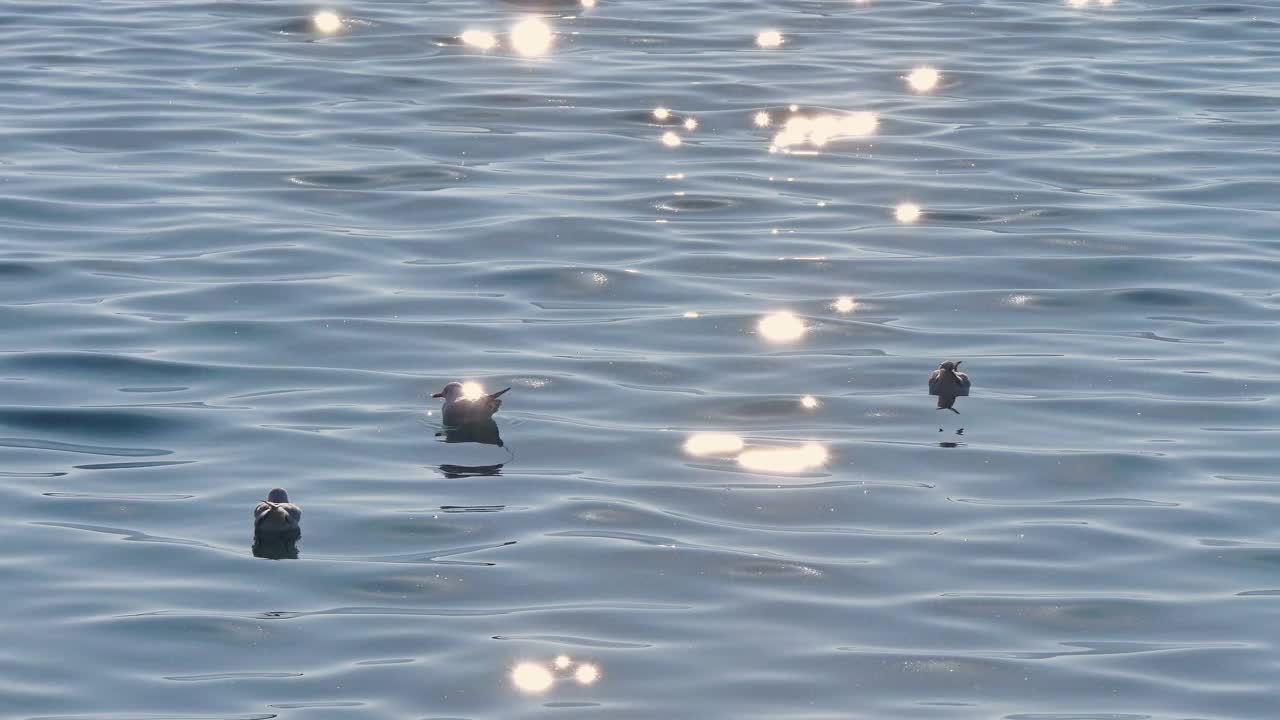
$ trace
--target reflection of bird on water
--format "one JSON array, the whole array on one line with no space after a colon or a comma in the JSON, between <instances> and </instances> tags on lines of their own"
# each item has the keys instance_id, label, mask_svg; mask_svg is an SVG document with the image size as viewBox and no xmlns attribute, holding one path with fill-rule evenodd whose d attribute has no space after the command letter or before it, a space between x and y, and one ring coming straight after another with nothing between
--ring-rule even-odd
<instances>
[{"instance_id":1,"label":"reflection of bird on water","mask_svg":"<svg viewBox=\"0 0 1280 720\"><path fill-rule=\"evenodd\" d=\"M446 443L479 443L503 447L503 443L497 424L492 418L452 426L448 425L436 436L443 436Z\"/></svg>"},{"instance_id":2,"label":"reflection of bird on water","mask_svg":"<svg viewBox=\"0 0 1280 720\"><path fill-rule=\"evenodd\" d=\"M459 382L449 382L439 393L435 393L432 398L443 398L443 423L447 426L459 426L491 419L501 406L500 396L509 391L510 387L491 394L471 393Z\"/></svg>"},{"instance_id":3,"label":"reflection of bird on water","mask_svg":"<svg viewBox=\"0 0 1280 720\"><path fill-rule=\"evenodd\" d=\"M479 466L469 466L450 464L443 464L438 467L441 473L448 479L457 479L469 477L498 476L506 463L498 463L498 464Z\"/></svg>"},{"instance_id":4,"label":"reflection of bird on water","mask_svg":"<svg viewBox=\"0 0 1280 720\"><path fill-rule=\"evenodd\" d=\"M455 426L447 426L435 435L443 438L445 443L475 443L505 447L496 423L491 417L480 421L470 422ZM472 476L489 476L498 475L505 463L483 465L472 465L445 464L439 466L441 472L450 479Z\"/></svg>"},{"instance_id":5,"label":"reflection of bird on water","mask_svg":"<svg viewBox=\"0 0 1280 720\"><path fill-rule=\"evenodd\" d=\"M953 407L957 397L969 395L971 383L967 375L956 370L962 361L953 362L945 360L929 377L929 394L937 397L937 409L949 409L958 414L960 412Z\"/></svg>"},{"instance_id":6,"label":"reflection of bird on water","mask_svg":"<svg viewBox=\"0 0 1280 720\"><path fill-rule=\"evenodd\" d=\"M298 506L290 502L287 491L282 488L275 488L270 491L267 499L259 503L254 509L255 529L253 552L254 556L275 559L294 559L298 558L297 542L301 536L300 525L301 511Z\"/></svg>"}]
</instances>

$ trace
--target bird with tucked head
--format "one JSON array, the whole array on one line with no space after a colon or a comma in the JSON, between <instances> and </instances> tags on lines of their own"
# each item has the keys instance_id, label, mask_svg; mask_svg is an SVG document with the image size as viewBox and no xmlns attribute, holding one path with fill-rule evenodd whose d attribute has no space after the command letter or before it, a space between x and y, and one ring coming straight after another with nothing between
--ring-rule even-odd
<instances>
[{"instance_id":1,"label":"bird with tucked head","mask_svg":"<svg viewBox=\"0 0 1280 720\"><path fill-rule=\"evenodd\" d=\"M957 370L962 361L945 361L940 364L938 369L930 374L928 381L930 395L937 396L937 409L947 409L959 414L954 405L957 398L969 395L971 383L968 375Z\"/></svg>"},{"instance_id":2,"label":"bird with tucked head","mask_svg":"<svg viewBox=\"0 0 1280 720\"><path fill-rule=\"evenodd\" d=\"M255 533L283 534L287 533L300 532L300 521L302 513L298 506L290 502L287 491L282 488L275 488L270 491L266 500L260 502L254 509L255 527Z\"/></svg>"}]
</instances>

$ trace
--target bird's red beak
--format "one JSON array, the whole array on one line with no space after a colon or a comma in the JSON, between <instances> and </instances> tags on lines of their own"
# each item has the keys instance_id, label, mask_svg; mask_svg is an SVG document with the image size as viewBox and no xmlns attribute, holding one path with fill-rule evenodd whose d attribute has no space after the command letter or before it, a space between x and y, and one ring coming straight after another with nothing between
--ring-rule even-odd
<instances>
[{"instance_id":1,"label":"bird's red beak","mask_svg":"<svg viewBox=\"0 0 1280 720\"><path fill-rule=\"evenodd\" d=\"M443 393L436 393L431 396L433 398L442 398L444 397Z\"/></svg>"}]
</instances>

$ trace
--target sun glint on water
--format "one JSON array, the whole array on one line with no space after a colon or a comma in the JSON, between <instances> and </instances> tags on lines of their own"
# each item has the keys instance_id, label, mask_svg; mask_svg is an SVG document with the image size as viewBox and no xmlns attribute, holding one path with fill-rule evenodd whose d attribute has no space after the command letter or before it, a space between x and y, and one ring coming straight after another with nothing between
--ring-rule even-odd
<instances>
[{"instance_id":1,"label":"sun glint on water","mask_svg":"<svg viewBox=\"0 0 1280 720\"><path fill-rule=\"evenodd\" d=\"M790 312L782 311L766 316L760 320L757 326L758 332L768 340L775 342L788 342L800 339L806 333L806 327L802 319Z\"/></svg>"},{"instance_id":2,"label":"sun glint on water","mask_svg":"<svg viewBox=\"0 0 1280 720\"><path fill-rule=\"evenodd\" d=\"M550 689L555 684L555 678L551 671L540 663L528 661L516 664L511 673L511 680L514 686L520 691L531 694L540 694Z\"/></svg>"},{"instance_id":3,"label":"sun glint on water","mask_svg":"<svg viewBox=\"0 0 1280 720\"><path fill-rule=\"evenodd\" d=\"M685 451L690 455L701 456L737 453L744 447L744 440L738 435L726 432L702 432L691 435L684 444Z\"/></svg>"},{"instance_id":4,"label":"sun glint on water","mask_svg":"<svg viewBox=\"0 0 1280 720\"><path fill-rule=\"evenodd\" d=\"M598 667L592 664L584 663L575 668L574 677L577 682L582 685L592 685L599 679L600 673Z\"/></svg>"},{"instance_id":5,"label":"sun glint on water","mask_svg":"<svg viewBox=\"0 0 1280 720\"><path fill-rule=\"evenodd\" d=\"M313 27L319 32L326 34L330 34L335 33L341 29L342 25L342 19L337 13L330 11L319 11L312 17Z\"/></svg>"},{"instance_id":6,"label":"sun glint on water","mask_svg":"<svg viewBox=\"0 0 1280 720\"><path fill-rule=\"evenodd\" d=\"M497 44L496 36L490 32L478 30L467 30L461 34L460 39L466 45L483 50L489 50L494 48Z\"/></svg>"},{"instance_id":7,"label":"sun glint on water","mask_svg":"<svg viewBox=\"0 0 1280 720\"><path fill-rule=\"evenodd\" d=\"M741 454L738 458L739 465L748 470L771 473L795 473L813 470L826 464L829 456L827 449L818 443L809 442L799 447L785 448L766 448L749 450Z\"/></svg>"},{"instance_id":8,"label":"sun glint on water","mask_svg":"<svg viewBox=\"0 0 1280 720\"><path fill-rule=\"evenodd\" d=\"M756 39L756 44L762 48L776 48L781 46L784 41L782 34L776 30L766 30L758 33Z\"/></svg>"},{"instance_id":9,"label":"sun glint on water","mask_svg":"<svg viewBox=\"0 0 1280 720\"><path fill-rule=\"evenodd\" d=\"M922 215L922 210L920 206L914 203L908 202L904 202L897 206L894 213L896 219L899 223L906 224L913 224L919 221Z\"/></svg>"},{"instance_id":10,"label":"sun glint on water","mask_svg":"<svg viewBox=\"0 0 1280 720\"><path fill-rule=\"evenodd\" d=\"M869 136L875 133L878 127L879 119L875 113L863 111L843 114L827 113L811 116L797 114L788 118L781 131L776 134L772 142L772 150L786 150L792 147L808 144L814 148L821 148L834 140L847 137L860 138ZM757 125L761 124L758 118Z\"/></svg>"},{"instance_id":11,"label":"sun glint on water","mask_svg":"<svg viewBox=\"0 0 1280 720\"><path fill-rule=\"evenodd\" d=\"M511 43L518 53L528 57L544 55L549 51L553 43L554 37L552 30L548 24L539 18L528 18L515 25L511 31Z\"/></svg>"},{"instance_id":12,"label":"sun glint on water","mask_svg":"<svg viewBox=\"0 0 1280 720\"><path fill-rule=\"evenodd\" d=\"M908 83L914 91L922 93L931 91L936 87L941 77L939 71L934 68L926 66L922 66L914 69L907 77Z\"/></svg>"}]
</instances>

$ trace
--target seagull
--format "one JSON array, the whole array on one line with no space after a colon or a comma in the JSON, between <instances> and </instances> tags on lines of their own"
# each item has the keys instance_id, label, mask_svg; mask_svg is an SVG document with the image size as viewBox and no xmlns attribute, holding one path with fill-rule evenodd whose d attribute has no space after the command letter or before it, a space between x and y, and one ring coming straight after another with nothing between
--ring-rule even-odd
<instances>
[{"instance_id":1,"label":"seagull","mask_svg":"<svg viewBox=\"0 0 1280 720\"><path fill-rule=\"evenodd\" d=\"M300 520L302 514L300 508L290 502L287 491L282 488L275 488L270 491L267 499L259 503L254 509L255 525L255 533L282 534L300 532Z\"/></svg>"},{"instance_id":2,"label":"seagull","mask_svg":"<svg viewBox=\"0 0 1280 720\"><path fill-rule=\"evenodd\" d=\"M967 375L956 370L962 361L945 361L940 364L938 369L931 373L928 380L930 395L938 396L937 409L949 409L958 414L954 406L957 397L969 395L971 383Z\"/></svg>"},{"instance_id":3,"label":"seagull","mask_svg":"<svg viewBox=\"0 0 1280 720\"><path fill-rule=\"evenodd\" d=\"M455 427L477 423L492 422L491 418L497 412L501 405L500 397L511 389L510 387L491 394L477 394L472 397L462 383L450 382L439 392L432 395L433 398L443 398L443 425Z\"/></svg>"}]
</instances>

